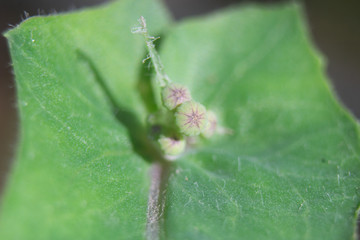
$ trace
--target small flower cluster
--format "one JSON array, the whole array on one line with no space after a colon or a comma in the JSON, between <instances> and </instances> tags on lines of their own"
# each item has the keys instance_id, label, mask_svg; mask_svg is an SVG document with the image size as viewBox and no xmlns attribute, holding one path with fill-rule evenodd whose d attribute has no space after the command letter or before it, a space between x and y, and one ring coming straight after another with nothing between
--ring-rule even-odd
<instances>
[{"instance_id":1,"label":"small flower cluster","mask_svg":"<svg viewBox=\"0 0 360 240\"><path fill-rule=\"evenodd\" d=\"M175 111L176 124L180 132L186 136L194 136L202 134L206 137L211 137L216 129L216 115L212 112L206 111L206 108L201 104L193 100L192 99L190 92L187 87L176 83L171 83L162 89L162 97L163 103L166 108L171 111Z\"/></svg>"},{"instance_id":2,"label":"small flower cluster","mask_svg":"<svg viewBox=\"0 0 360 240\"><path fill-rule=\"evenodd\" d=\"M176 138L161 136L159 140L160 146L163 152L167 155L172 156L176 156L182 153L185 149L185 138L200 135L206 138L210 138L215 133L217 126L217 122L216 115L211 111L207 111L203 105L193 100L187 87L176 83L170 83L162 89L162 97L163 103L166 108L174 113L175 119L175 123L180 133L180 137Z\"/></svg>"},{"instance_id":3,"label":"small flower cluster","mask_svg":"<svg viewBox=\"0 0 360 240\"><path fill-rule=\"evenodd\" d=\"M149 35L146 26L146 21L142 16L139 20L140 26L133 29L133 33L139 33L144 36L149 54L146 60L151 58L156 74L157 82L161 89L161 96L163 105L172 115L174 119L173 124L176 125L175 130L170 134L161 135L158 140L161 149L165 155L171 160L183 153L186 147L186 140L188 137L192 137L200 135L206 138L210 138L215 132L217 128L217 120L216 116L213 112L209 111L201 104L193 100L189 90L187 87L177 83L172 83L168 76L164 72L162 63L153 43L157 39Z\"/></svg>"}]
</instances>

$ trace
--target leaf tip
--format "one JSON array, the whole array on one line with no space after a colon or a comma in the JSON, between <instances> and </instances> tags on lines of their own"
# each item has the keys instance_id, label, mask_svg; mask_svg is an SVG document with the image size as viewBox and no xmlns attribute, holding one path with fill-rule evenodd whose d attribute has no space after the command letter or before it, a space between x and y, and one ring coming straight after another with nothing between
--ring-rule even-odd
<instances>
[{"instance_id":1,"label":"leaf tip","mask_svg":"<svg viewBox=\"0 0 360 240\"><path fill-rule=\"evenodd\" d=\"M7 29L3 32L2 33L2 34L5 38L9 40L11 38L12 32L19 26L17 25L8 24L8 29Z\"/></svg>"}]
</instances>

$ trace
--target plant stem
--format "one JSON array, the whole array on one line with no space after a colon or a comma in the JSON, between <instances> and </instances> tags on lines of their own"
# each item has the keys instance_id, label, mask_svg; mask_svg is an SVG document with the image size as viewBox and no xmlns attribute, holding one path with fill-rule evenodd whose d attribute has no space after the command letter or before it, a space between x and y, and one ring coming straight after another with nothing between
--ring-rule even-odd
<instances>
[{"instance_id":1,"label":"plant stem","mask_svg":"<svg viewBox=\"0 0 360 240\"><path fill-rule=\"evenodd\" d=\"M158 38L149 35L145 19L142 15L139 19L140 27L137 27L132 30L133 33L139 33L143 35L145 39L147 49L149 53L148 57L143 60L144 63L147 59L151 59L156 73L156 78L158 83L160 87L163 87L170 83L171 81L164 71L164 68L159 55L155 48L155 46L153 42L157 40Z\"/></svg>"}]
</instances>

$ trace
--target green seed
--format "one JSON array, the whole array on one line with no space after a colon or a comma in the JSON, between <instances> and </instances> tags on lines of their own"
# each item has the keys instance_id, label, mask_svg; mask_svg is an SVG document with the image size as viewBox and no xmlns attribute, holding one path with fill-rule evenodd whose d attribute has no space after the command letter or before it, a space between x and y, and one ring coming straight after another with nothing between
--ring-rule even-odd
<instances>
[{"instance_id":1,"label":"green seed","mask_svg":"<svg viewBox=\"0 0 360 240\"><path fill-rule=\"evenodd\" d=\"M214 112L210 111L207 111L207 117L208 121L206 126L203 131L202 134L205 138L209 138L216 132L217 128L217 118Z\"/></svg>"},{"instance_id":2,"label":"green seed","mask_svg":"<svg viewBox=\"0 0 360 240\"><path fill-rule=\"evenodd\" d=\"M185 149L186 142L182 139L176 139L168 137L161 136L158 141L160 145L161 149L165 155L174 156L176 156L182 153Z\"/></svg>"},{"instance_id":3,"label":"green seed","mask_svg":"<svg viewBox=\"0 0 360 240\"><path fill-rule=\"evenodd\" d=\"M187 87L181 85L179 84L174 83L167 85L162 91L162 97L164 105L170 110L174 109L179 105L183 103L191 100L191 96L189 91Z\"/></svg>"},{"instance_id":4,"label":"green seed","mask_svg":"<svg viewBox=\"0 0 360 240\"><path fill-rule=\"evenodd\" d=\"M205 127L207 123L207 115L205 107L199 103L198 103L194 101L190 101L184 103L179 106L175 114L176 119L176 123L180 130L180 132L188 136L193 136L198 135L202 132Z\"/></svg>"}]
</instances>

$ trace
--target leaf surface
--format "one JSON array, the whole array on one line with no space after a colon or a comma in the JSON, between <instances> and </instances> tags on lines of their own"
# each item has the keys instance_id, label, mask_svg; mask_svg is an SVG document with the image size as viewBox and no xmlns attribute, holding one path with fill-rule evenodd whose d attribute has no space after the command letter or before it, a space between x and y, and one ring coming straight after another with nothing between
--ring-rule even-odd
<instances>
[{"instance_id":1,"label":"leaf surface","mask_svg":"<svg viewBox=\"0 0 360 240\"><path fill-rule=\"evenodd\" d=\"M354 233L359 195L360 146L358 125L336 101L324 75L324 64L309 41L299 6L290 4L273 7L259 5L237 7L206 17L187 20L166 33L161 50L165 70L174 81L188 86L194 98L216 113L222 126L232 129L233 135L218 135L189 150L172 165L167 185L165 208L160 237L164 239L351 239ZM141 87L142 76L141 61L145 54L142 38L131 35L130 30L140 15L144 16L153 35L163 32L169 21L166 11L156 2L145 0L123 0L101 8L56 16L30 18L18 27L7 33L16 77L21 121L21 140L17 156L3 201L0 223L0 239L146 239L146 217L150 180L148 172L151 165L133 151L131 133L138 124L144 124L150 104ZM99 84L99 79L107 85L124 115L120 123L113 115L109 97Z\"/></svg>"},{"instance_id":2,"label":"leaf surface","mask_svg":"<svg viewBox=\"0 0 360 240\"><path fill-rule=\"evenodd\" d=\"M161 52L166 71L173 80L189 87L195 99L217 113L221 125L233 129L233 135L218 137L189 152L177 162L169 182L164 233L167 239L349 239L353 237L356 220L355 214L359 201L359 185L360 155L359 132L357 124L335 100L324 75L324 63L312 46L304 26L300 7L291 4L274 7L248 6L230 9L207 17L188 20L176 27L167 37Z\"/></svg>"},{"instance_id":3,"label":"leaf surface","mask_svg":"<svg viewBox=\"0 0 360 240\"><path fill-rule=\"evenodd\" d=\"M146 115L145 107L138 92L141 62L144 55L143 40L131 34L131 27L136 24L138 16L142 15L146 17L154 32L162 30L169 21L168 15L161 5L154 1L141 1L123 0L99 8L67 14L44 17L32 17L6 34L8 39L17 82L21 127L20 133L21 139L16 161L13 167L2 206L0 239L141 239L145 237L147 203L149 183L149 164L134 153L126 128L114 118L108 98L100 86L97 78L101 78L109 87L118 104L125 110L134 112L135 120L142 122Z\"/></svg>"}]
</instances>

